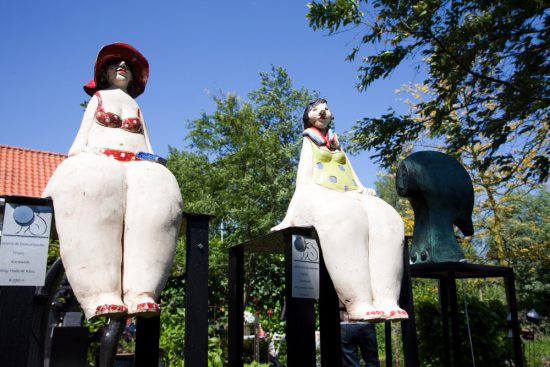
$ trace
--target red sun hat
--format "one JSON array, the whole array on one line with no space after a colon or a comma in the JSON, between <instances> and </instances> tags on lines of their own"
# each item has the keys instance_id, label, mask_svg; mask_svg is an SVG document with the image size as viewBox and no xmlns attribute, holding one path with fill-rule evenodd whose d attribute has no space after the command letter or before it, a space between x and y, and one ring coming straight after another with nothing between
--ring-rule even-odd
<instances>
[{"instance_id":1,"label":"red sun hat","mask_svg":"<svg viewBox=\"0 0 550 367\"><path fill-rule=\"evenodd\" d=\"M132 69L133 75L132 81L128 88L128 93L134 98L142 94L147 83L149 72L149 65L147 60L137 49L126 43L118 42L105 46L99 51L94 68L94 79L84 85L83 88L88 95L93 96L99 89L98 84L101 79L101 74L106 64L114 61L123 60L130 64Z\"/></svg>"}]
</instances>

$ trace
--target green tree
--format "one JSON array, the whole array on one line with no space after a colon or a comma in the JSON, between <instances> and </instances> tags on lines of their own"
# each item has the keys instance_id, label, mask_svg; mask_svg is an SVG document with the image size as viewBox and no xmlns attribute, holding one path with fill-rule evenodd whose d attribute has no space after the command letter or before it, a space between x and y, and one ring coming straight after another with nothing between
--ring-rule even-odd
<instances>
[{"instance_id":1,"label":"green tree","mask_svg":"<svg viewBox=\"0 0 550 367\"><path fill-rule=\"evenodd\" d=\"M182 151L171 147L168 159L168 166L179 182L184 200L184 209L189 212L207 213L213 215L211 222L209 270L211 336L217 335L227 324L227 262L228 246L265 234L283 218L293 193L298 162L302 128L301 119L304 108L316 95L303 88L294 88L286 70L280 67L272 67L271 71L260 73L260 84L258 88L250 92L247 101L234 94L221 94L213 98L216 108L212 114L205 113L188 123L187 149ZM281 256L248 256L245 260L247 309L253 312L259 312L263 326L280 331L281 325L279 318L283 303L282 297L284 266Z\"/></svg>"},{"instance_id":2,"label":"green tree","mask_svg":"<svg viewBox=\"0 0 550 367\"><path fill-rule=\"evenodd\" d=\"M469 249L469 254L479 261L496 261L499 265L510 266L510 255L507 249L503 225L503 217L506 212L510 211L509 200L518 190L532 190L537 187L536 182L528 179L533 164L533 160L537 153L530 145L515 145L511 151L507 164L511 168L511 172L504 172L498 161L489 159L490 153L488 149L492 143L488 138L480 137L476 141L466 145L456 151L451 151L445 143L448 136L459 129L470 116L470 106L460 112L454 111L449 116L445 129L445 135L435 138L426 131L418 135L416 140L409 146L408 150L412 149L413 143L415 148L437 150L454 155L465 167L469 173L473 183L476 196L476 204L474 208L474 218L475 236L466 240L464 245L473 245L476 251ZM410 109L410 119L419 125L424 126L428 129L432 122L424 109L424 101L434 98L436 93L423 84L412 85L408 84L402 87L400 91L407 93L406 102ZM462 90L461 97L467 106L475 96L475 91ZM512 126L509 135L511 140L519 140L517 126Z\"/></svg>"},{"instance_id":3,"label":"green tree","mask_svg":"<svg viewBox=\"0 0 550 367\"><path fill-rule=\"evenodd\" d=\"M395 169L394 169L388 173L379 173L378 178L375 182L375 186L378 198L379 197L395 208L402 218L405 226L405 236L412 236L414 227L414 214L411 206L407 199L400 197L397 193L395 185Z\"/></svg>"},{"instance_id":4,"label":"green tree","mask_svg":"<svg viewBox=\"0 0 550 367\"><path fill-rule=\"evenodd\" d=\"M520 190L509 198L507 207L502 216L503 228L503 238L505 238L506 252L508 256L508 262L515 270L519 307L527 310L534 308L540 313L546 316L550 315L550 305L548 301L550 297L550 253L550 193L544 186L531 194Z\"/></svg>"},{"instance_id":5,"label":"green tree","mask_svg":"<svg viewBox=\"0 0 550 367\"><path fill-rule=\"evenodd\" d=\"M399 115L393 110L380 117L365 117L355 128L352 140L356 149L372 149L383 166L390 167L408 144L424 133L443 140L449 152L458 152L466 146L472 146L483 140L491 143L482 145L483 158L479 163L485 167L492 165L509 178L514 176L514 147L522 144L534 152L524 180L535 178L544 182L548 176L550 149L549 137L550 69L550 15L547 2L540 0L512 1L499 0L495 1L389 0L322 0L309 3L308 18L312 29L326 29L331 34L345 30L354 29L363 35L346 59L351 61L361 54L362 63L359 69L359 89L364 90L375 80L388 77L404 60L420 56L429 70L424 84L436 93L430 99L422 102L417 107L430 124L421 124L409 115ZM453 113L463 113L468 110L460 125L448 126ZM361 46L374 45L375 53L364 56ZM464 91L473 91L468 98L464 100Z\"/></svg>"},{"instance_id":6,"label":"green tree","mask_svg":"<svg viewBox=\"0 0 550 367\"><path fill-rule=\"evenodd\" d=\"M176 176L183 191L186 211L207 212L215 216L212 224L216 229L222 222L227 230L226 241L236 243L267 233L284 215L293 191L298 160L301 129L301 112L312 96L305 88L294 89L286 70L274 66L271 71L260 73L260 88L249 93L249 102L233 94L214 97L216 111L211 114L205 114L189 123L189 150L180 152L174 148L170 149L169 166Z\"/></svg>"}]
</instances>

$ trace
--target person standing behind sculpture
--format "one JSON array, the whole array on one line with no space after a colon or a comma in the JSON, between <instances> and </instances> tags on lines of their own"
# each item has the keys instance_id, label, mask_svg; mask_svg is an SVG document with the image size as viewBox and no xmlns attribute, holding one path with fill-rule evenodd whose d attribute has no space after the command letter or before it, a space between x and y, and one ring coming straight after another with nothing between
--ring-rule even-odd
<instances>
[{"instance_id":1,"label":"person standing behind sculpture","mask_svg":"<svg viewBox=\"0 0 550 367\"><path fill-rule=\"evenodd\" d=\"M162 165L165 161L153 153L143 115L134 98L143 93L148 80L149 68L147 60L137 49L126 43L114 43L104 46L99 52L94 69L94 79L84 85L85 92L91 96L80 127L66 160L61 163L52 176L43 194L52 197L55 209L55 218L60 241L60 251L68 279L88 319L101 315L120 316L127 314L154 315L161 311L156 301L169 275L181 222L182 198L175 177Z\"/></svg>"},{"instance_id":2,"label":"person standing behind sculpture","mask_svg":"<svg viewBox=\"0 0 550 367\"><path fill-rule=\"evenodd\" d=\"M281 223L271 229L276 230L294 226L305 227L315 226L326 266L339 298L345 304L350 320L364 320L375 321L408 319L408 314L397 305L403 268L402 262L404 227L401 217L391 206L375 196L374 190L366 188L361 184L339 142L337 136L330 128L333 116L325 99L316 99L306 107L303 117L304 128L303 141L296 181L296 188L285 217Z\"/></svg>"},{"instance_id":3,"label":"person standing behind sculpture","mask_svg":"<svg viewBox=\"0 0 550 367\"><path fill-rule=\"evenodd\" d=\"M340 303L341 346L342 348L342 367L360 367L360 354L366 364L366 367L379 367L378 349L376 335L374 325L368 322L356 321L350 322L348 315L343 304Z\"/></svg>"}]
</instances>

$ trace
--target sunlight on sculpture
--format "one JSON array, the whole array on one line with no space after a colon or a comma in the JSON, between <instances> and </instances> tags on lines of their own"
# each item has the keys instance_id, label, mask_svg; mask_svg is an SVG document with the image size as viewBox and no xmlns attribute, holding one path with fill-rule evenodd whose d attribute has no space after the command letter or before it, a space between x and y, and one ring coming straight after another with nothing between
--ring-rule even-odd
<instances>
[{"instance_id":1,"label":"sunlight on sculpture","mask_svg":"<svg viewBox=\"0 0 550 367\"><path fill-rule=\"evenodd\" d=\"M293 226L305 227L314 226L318 234L325 263L339 298L346 307L350 320L362 320L375 321L408 319L408 314L397 305L403 271L403 251L404 227L402 219L392 207L376 196L375 191L364 187L355 173L348 158L341 148L337 136L329 127L333 117L325 99L317 99L309 104L304 113L303 119L304 125L303 142L296 182L296 188L284 220L271 230L278 230Z\"/></svg>"},{"instance_id":2,"label":"sunlight on sculpture","mask_svg":"<svg viewBox=\"0 0 550 367\"><path fill-rule=\"evenodd\" d=\"M125 314L156 315L161 307L155 302L163 288L170 271L181 221L182 199L176 179L164 165L165 160L155 155L151 147L146 125L139 107L134 99L145 91L149 70L148 62L138 50L125 43L115 43L103 47L98 54L94 70L94 79L84 86L84 90L91 96L79 130L66 160L61 163L51 178L43 194L53 199L62 260L71 286L88 319L101 315L120 316Z\"/></svg>"}]
</instances>

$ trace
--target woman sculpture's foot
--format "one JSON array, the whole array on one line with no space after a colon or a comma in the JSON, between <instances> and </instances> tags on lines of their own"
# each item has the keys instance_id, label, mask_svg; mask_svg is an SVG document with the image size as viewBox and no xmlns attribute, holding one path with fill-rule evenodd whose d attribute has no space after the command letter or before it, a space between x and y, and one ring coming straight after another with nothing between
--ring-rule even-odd
<instances>
[{"instance_id":1,"label":"woman sculpture's foot","mask_svg":"<svg viewBox=\"0 0 550 367\"><path fill-rule=\"evenodd\" d=\"M376 322L380 322L385 321L387 315L385 315L384 311L375 308L371 306L365 307L359 307L355 309L348 313L350 321L361 321Z\"/></svg>"},{"instance_id":2,"label":"woman sculpture's foot","mask_svg":"<svg viewBox=\"0 0 550 367\"><path fill-rule=\"evenodd\" d=\"M400 307L389 312L389 314L387 318L387 320L394 321L399 321L408 320L409 317L407 312L401 309Z\"/></svg>"},{"instance_id":3,"label":"woman sculpture's foot","mask_svg":"<svg viewBox=\"0 0 550 367\"><path fill-rule=\"evenodd\" d=\"M94 318L105 315L111 317L117 317L121 316L126 315L128 311L127 307L123 305L109 304L104 304L96 307Z\"/></svg>"},{"instance_id":4,"label":"woman sculpture's foot","mask_svg":"<svg viewBox=\"0 0 550 367\"><path fill-rule=\"evenodd\" d=\"M152 317L158 315L160 312L160 305L154 302L143 302L145 303L141 303L137 304L136 309L132 312L131 313L135 315L138 315L142 317Z\"/></svg>"},{"instance_id":5,"label":"woman sculpture's foot","mask_svg":"<svg viewBox=\"0 0 550 367\"><path fill-rule=\"evenodd\" d=\"M387 316L386 316L384 311L377 310L374 310L370 311L366 311L365 316L367 316L362 318L363 321L367 321L372 323L377 322L381 322L385 321L385 320Z\"/></svg>"}]
</instances>

